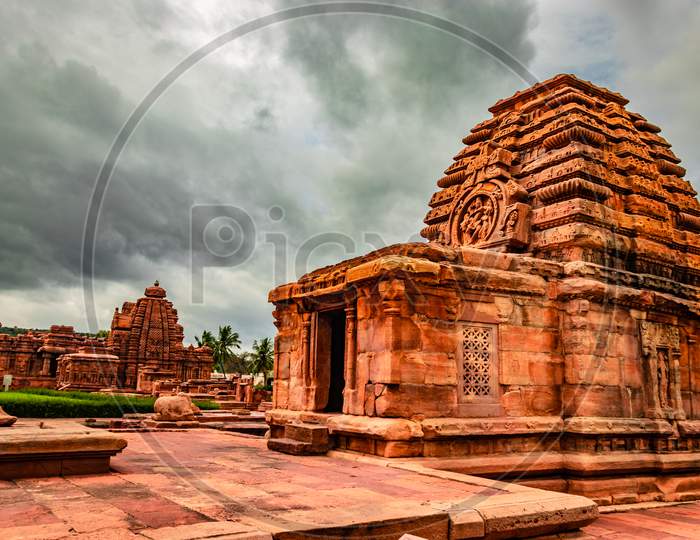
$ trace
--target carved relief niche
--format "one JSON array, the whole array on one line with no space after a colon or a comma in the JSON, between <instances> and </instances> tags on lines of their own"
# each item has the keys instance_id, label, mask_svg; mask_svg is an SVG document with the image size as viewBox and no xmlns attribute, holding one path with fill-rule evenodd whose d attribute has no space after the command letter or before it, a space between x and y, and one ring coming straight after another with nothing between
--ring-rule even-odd
<instances>
[{"instance_id":1,"label":"carved relief niche","mask_svg":"<svg viewBox=\"0 0 700 540\"><path fill-rule=\"evenodd\" d=\"M466 191L458 198L452 210L448 227L450 244L461 246L486 247L505 246L520 247L527 244L529 229L529 205L523 202L528 196L526 190L513 180L506 182L493 179Z\"/></svg>"},{"instance_id":2,"label":"carved relief niche","mask_svg":"<svg viewBox=\"0 0 700 540\"><path fill-rule=\"evenodd\" d=\"M680 375L680 359L681 353L679 328L671 325L646 321L640 321L640 334L642 357L645 376L645 389L647 405L647 416L651 418L685 419L685 413L682 405Z\"/></svg>"}]
</instances>

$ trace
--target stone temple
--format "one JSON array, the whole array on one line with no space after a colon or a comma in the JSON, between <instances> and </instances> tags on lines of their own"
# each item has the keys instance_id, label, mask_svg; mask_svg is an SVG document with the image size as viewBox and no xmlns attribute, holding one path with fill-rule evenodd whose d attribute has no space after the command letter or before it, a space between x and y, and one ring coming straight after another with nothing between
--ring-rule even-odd
<instances>
[{"instance_id":1,"label":"stone temple","mask_svg":"<svg viewBox=\"0 0 700 540\"><path fill-rule=\"evenodd\" d=\"M30 333L13 337L0 334L0 375L13 374L13 387L28 386L91 391L109 388L147 393L152 392L154 382L163 380L176 381L210 377L213 365L211 350L206 347L196 348L183 346L183 328L178 322L177 311L166 297L166 291L157 283L145 289L145 296L134 302L125 302L120 310L116 308L107 340L91 338L75 333L72 326L53 325L48 333Z\"/></svg>"},{"instance_id":2,"label":"stone temple","mask_svg":"<svg viewBox=\"0 0 700 540\"><path fill-rule=\"evenodd\" d=\"M700 205L678 159L656 125L628 109L622 95L569 75L560 75L500 101L489 109L493 116L475 126L437 184L421 233L429 242L394 245L311 273L270 292L276 326L274 404L267 416L271 429L270 448L300 453L336 448L389 457L418 457L438 468L520 481L531 485L589 496L601 504L700 497Z\"/></svg>"}]
</instances>

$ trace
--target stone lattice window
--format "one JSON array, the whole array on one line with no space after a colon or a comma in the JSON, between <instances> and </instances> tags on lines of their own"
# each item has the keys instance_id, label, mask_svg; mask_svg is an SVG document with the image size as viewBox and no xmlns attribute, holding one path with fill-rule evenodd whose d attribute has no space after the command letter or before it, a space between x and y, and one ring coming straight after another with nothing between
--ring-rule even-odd
<instances>
[{"instance_id":1,"label":"stone lattice window","mask_svg":"<svg viewBox=\"0 0 700 540\"><path fill-rule=\"evenodd\" d=\"M495 347L496 333L496 326L481 324L468 324L461 327L460 364L460 403L478 403L491 402L497 398L498 379L497 356Z\"/></svg>"},{"instance_id":2,"label":"stone lattice window","mask_svg":"<svg viewBox=\"0 0 700 540\"><path fill-rule=\"evenodd\" d=\"M492 328L479 326L465 326L462 331L462 365L463 393L467 396L489 396L491 392L491 356Z\"/></svg>"}]
</instances>

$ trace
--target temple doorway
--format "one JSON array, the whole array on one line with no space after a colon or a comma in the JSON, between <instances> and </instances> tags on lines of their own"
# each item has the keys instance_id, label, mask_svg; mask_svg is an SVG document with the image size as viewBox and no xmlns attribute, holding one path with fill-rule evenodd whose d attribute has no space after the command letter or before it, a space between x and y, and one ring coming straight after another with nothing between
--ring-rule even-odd
<instances>
[{"instance_id":1,"label":"temple doorway","mask_svg":"<svg viewBox=\"0 0 700 540\"><path fill-rule=\"evenodd\" d=\"M345 385L345 328L346 318L345 313L343 309L320 312L318 316L318 351L321 356L320 360L328 366L328 400L324 412L342 412L343 406L343 392Z\"/></svg>"},{"instance_id":2,"label":"temple doorway","mask_svg":"<svg viewBox=\"0 0 700 540\"><path fill-rule=\"evenodd\" d=\"M56 377L58 369L58 360L56 356L51 356L49 363L49 375L52 377Z\"/></svg>"}]
</instances>

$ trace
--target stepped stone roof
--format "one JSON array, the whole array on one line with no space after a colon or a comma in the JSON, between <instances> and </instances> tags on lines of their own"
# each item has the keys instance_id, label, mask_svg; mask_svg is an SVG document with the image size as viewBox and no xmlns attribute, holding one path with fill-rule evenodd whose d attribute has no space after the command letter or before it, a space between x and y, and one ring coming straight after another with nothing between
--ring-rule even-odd
<instances>
[{"instance_id":1,"label":"stepped stone roof","mask_svg":"<svg viewBox=\"0 0 700 540\"><path fill-rule=\"evenodd\" d=\"M134 302L125 302L121 311L115 311L108 343L119 352L120 357L134 362L151 364L155 367L170 366L182 358L184 330L178 322L178 314L172 303L166 299L166 292L157 282L146 288L143 297Z\"/></svg>"},{"instance_id":2,"label":"stepped stone roof","mask_svg":"<svg viewBox=\"0 0 700 540\"><path fill-rule=\"evenodd\" d=\"M700 204L671 145L658 133L662 130L640 114L626 110L627 101L622 95L564 73L498 102L489 109L493 116L475 126L463 139L464 146L436 184L440 188L431 198L422 235L429 241L454 247L467 246L501 251L518 252L556 261L583 261L640 273L645 273L700 286Z\"/></svg>"}]
</instances>

